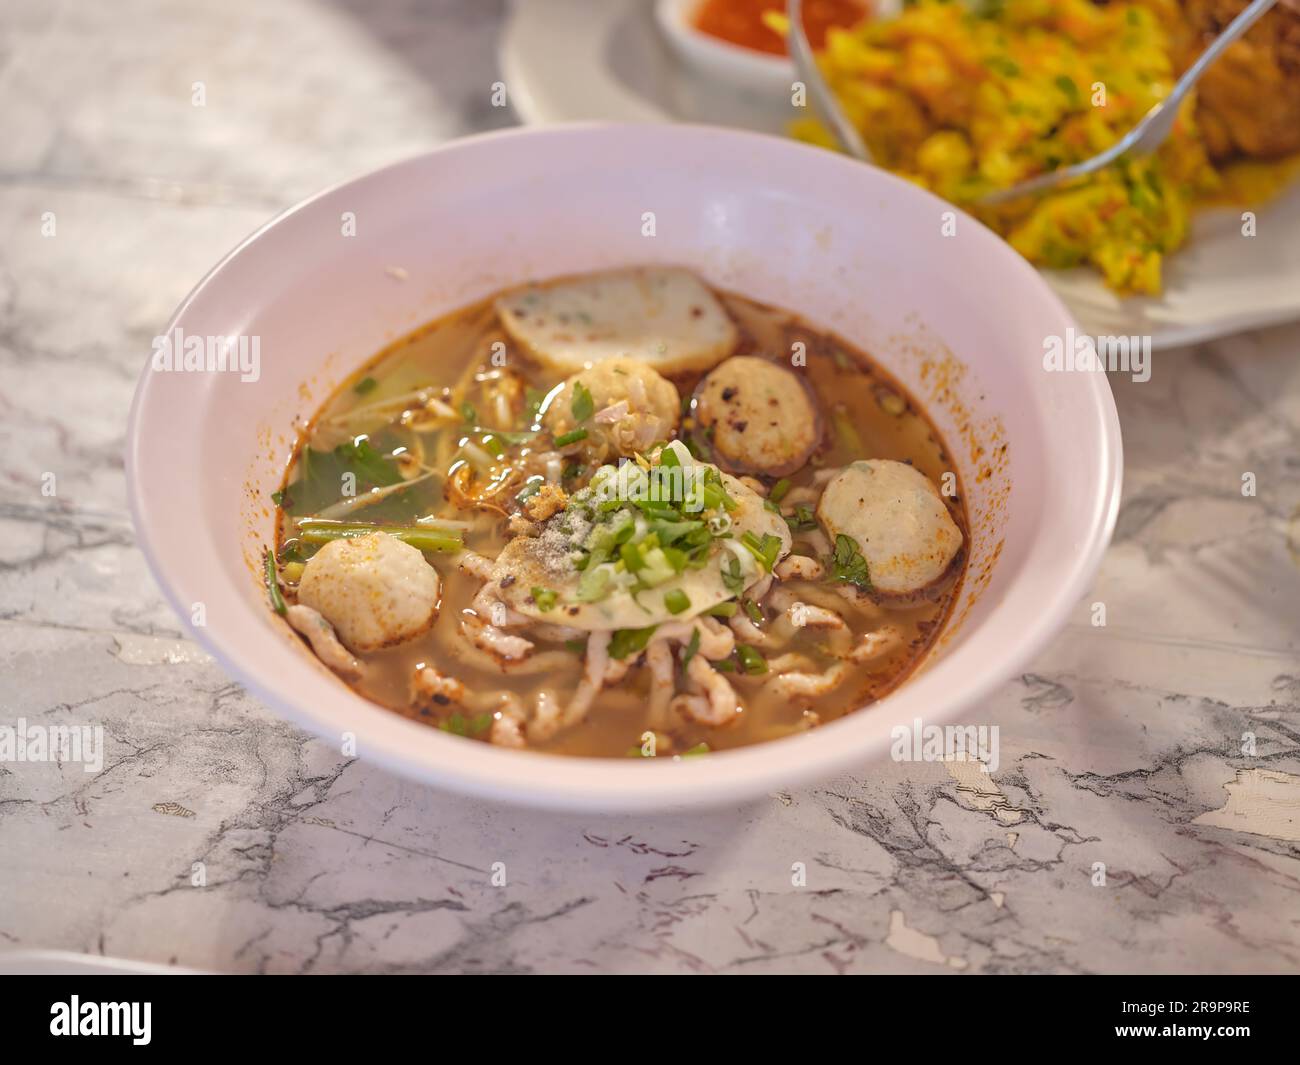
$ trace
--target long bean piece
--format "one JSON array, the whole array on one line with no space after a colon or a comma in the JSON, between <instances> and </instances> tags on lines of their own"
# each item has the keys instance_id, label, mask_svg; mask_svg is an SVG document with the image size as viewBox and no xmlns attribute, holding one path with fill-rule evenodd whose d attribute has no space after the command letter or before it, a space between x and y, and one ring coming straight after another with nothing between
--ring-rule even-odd
<instances>
[{"instance_id":1,"label":"long bean piece","mask_svg":"<svg viewBox=\"0 0 1300 1065\"><path fill-rule=\"evenodd\" d=\"M333 540L363 536L376 532L385 532L423 551L442 552L453 552L462 550L464 546L463 534L458 530L441 528L429 525L407 525L347 522L308 518L299 520L297 524L300 538L309 543L322 544Z\"/></svg>"}]
</instances>

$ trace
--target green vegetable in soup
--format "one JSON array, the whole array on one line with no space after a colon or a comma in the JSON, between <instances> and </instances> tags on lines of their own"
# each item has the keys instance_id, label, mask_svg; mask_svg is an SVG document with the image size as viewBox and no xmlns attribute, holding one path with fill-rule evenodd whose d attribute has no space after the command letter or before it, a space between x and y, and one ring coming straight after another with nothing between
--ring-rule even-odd
<instances>
[{"instance_id":1,"label":"green vegetable in soup","mask_svg":"<svg viewBox=\"0 0 1300 1065\"><path fill-rule=\"evenodd\" d=\"M279 586L276 563L275 553L268 549L264 555L264 567L265 581L273 611L282 616L286 614L287 607Z\"/></svg>"},{"instance_id":2,"label":"green vegetable in soup","mask_svg":"<svg viewBox=\"0 0 1300 1065\"><path fill-rule=\"evenodd\" d=\"M464 549L463 535L457 530L441 529L432 525L391 525L355 522L340 522L321 519L304 519L298 522L299 537L307 543L320 544L339 539L360 537L376 532L387 533L423 551L440 552L454 552Z\"/></svg>"}]
</instances>

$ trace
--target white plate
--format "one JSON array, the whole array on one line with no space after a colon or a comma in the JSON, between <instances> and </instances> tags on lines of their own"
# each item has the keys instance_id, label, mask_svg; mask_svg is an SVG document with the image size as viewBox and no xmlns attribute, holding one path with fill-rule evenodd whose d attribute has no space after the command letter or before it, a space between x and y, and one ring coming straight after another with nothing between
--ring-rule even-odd
<instances>
[{"instance_id":1,"label":"white plate","mask_svg":"<svg viewBox=\"0 0 1300 1065\"><path fill-rule=\"evenodd\" d=\"M57 950L15 950L0 952L0 976L77 976L100 975L198 975L198 970L158 964Z\"/></svg>"},{"instance_id":2,"label":"white plate","mask_svg":"<svg viewBox=\"0 0 1300 1065\"><path fill-rule=\"evenodd\" d=\"M525 123L540 124L595 119L623 121L692 121L780 133L790 114L786 91L736 88L682 65L667 46L654 20L651 0L529 0L516 6L503 34L500 59L512 102ZM1189 244L1167 259L1165 294L1160 298L1119 299L1105 288L1094 270L1041 271L1089 333L1096 335L1150 335L1154 347L1163 348L1200 341L1300 318L1300 183L1294 183L1282 197L1257 212L1257 236L1243 237L1240 211L1212 211L1197 215Z\"/></svg>"}]
</instances>

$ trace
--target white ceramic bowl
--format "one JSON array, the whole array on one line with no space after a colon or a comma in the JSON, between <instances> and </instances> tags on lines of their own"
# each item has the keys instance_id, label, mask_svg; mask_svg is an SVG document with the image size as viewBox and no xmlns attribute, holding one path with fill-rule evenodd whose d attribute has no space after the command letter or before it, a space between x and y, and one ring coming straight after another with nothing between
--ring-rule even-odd
<instances>
[{"instance_id":1,"label":"white ceramic bowl","mask_svg":"<svg viewBox=\"0 0 1300 1065\"><path fill-rule=\"evenodd\" d=\"M726 41L705 33L695 27L695 13L703 0L655 0L654 15L663 36L680 60L692 69L744 89L789 94L796 75L792 61L786 56L765 53Z\"/></svg>"},{"instance_id":2,"label":"white ceramic bowl","mask_svg":"<svg viewBox=\"0 0 1300 1065\"><path fill-rule=\"evenodd\" d=\"M1072 320L1038 274L991 232L957 214L955 235L943 236L952 207L903 181L822 150L772 137L706 127L595 125L503 132L463 140L320 194L269 223L234 250L190 293L168 326L168 335L260 337L260 377L249 383L228 372L143 372L132 409L127 460L130 499L141 547L172 604L207 649L266 703L335 743L354 735L358 756L449 789L530 805L598 811L640 811L741 800L846 770L864 771L886 754L893 725L943 722L973 708L1045 645L1087 589L1113 527L1119 491L1121 438L1105 376L1043 371L1044 338L1067 335ZM526 279L650 261L684 263L717 285L793 310L861 346L898 376L926 406L950 445L972 520L970 567L952 618L924 667L897 691L868 708L798 737L683 762L574 759L497 749L442 733L365 702L323 668L268 607L259 574L260 551L272 538L271 493L293 446L293 419L310 415L345 375L394 337L436 316Z\"/></svg>"},{"instance_id":3,"label":"white ceramic bowl","mask_svg":"<svg viewBox=\"0 0 1300 1065\"><path fill-rule=\"evenodd\" d=\"M739 89L787 98L797 74L795 66L788 56L765 53L717 38L696 28L695 17L704 0L655 0L654 16L662 34L678 59L688 67L720 82L727 82ZM879 18L896 17L901 11L901 0L863 0L864 15Z\"/></svg>"}]
</instances>

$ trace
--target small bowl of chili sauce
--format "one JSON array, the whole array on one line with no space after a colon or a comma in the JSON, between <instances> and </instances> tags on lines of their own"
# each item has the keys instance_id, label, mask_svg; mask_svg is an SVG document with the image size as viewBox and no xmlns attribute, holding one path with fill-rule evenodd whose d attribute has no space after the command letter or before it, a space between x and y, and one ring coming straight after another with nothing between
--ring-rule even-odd
<instances>
[{"instance_id":1,"label":"small bowl of chili sauce","mask_svg":"<svg viewBox=\"0 0 1300 1065\"><path fill-rule=\"evenodd\" d=\"M689 67L704 74L749 90L789 92L795 75L783 35L769 25L766 16L770 13L785 15L785 0L656 0L655 18L677 56ZM823 48L829 29L851 27L888 3L871 3L866 0L804 0L803 7L805 31L814 50Z\"/></svg>"}]
</instances>

